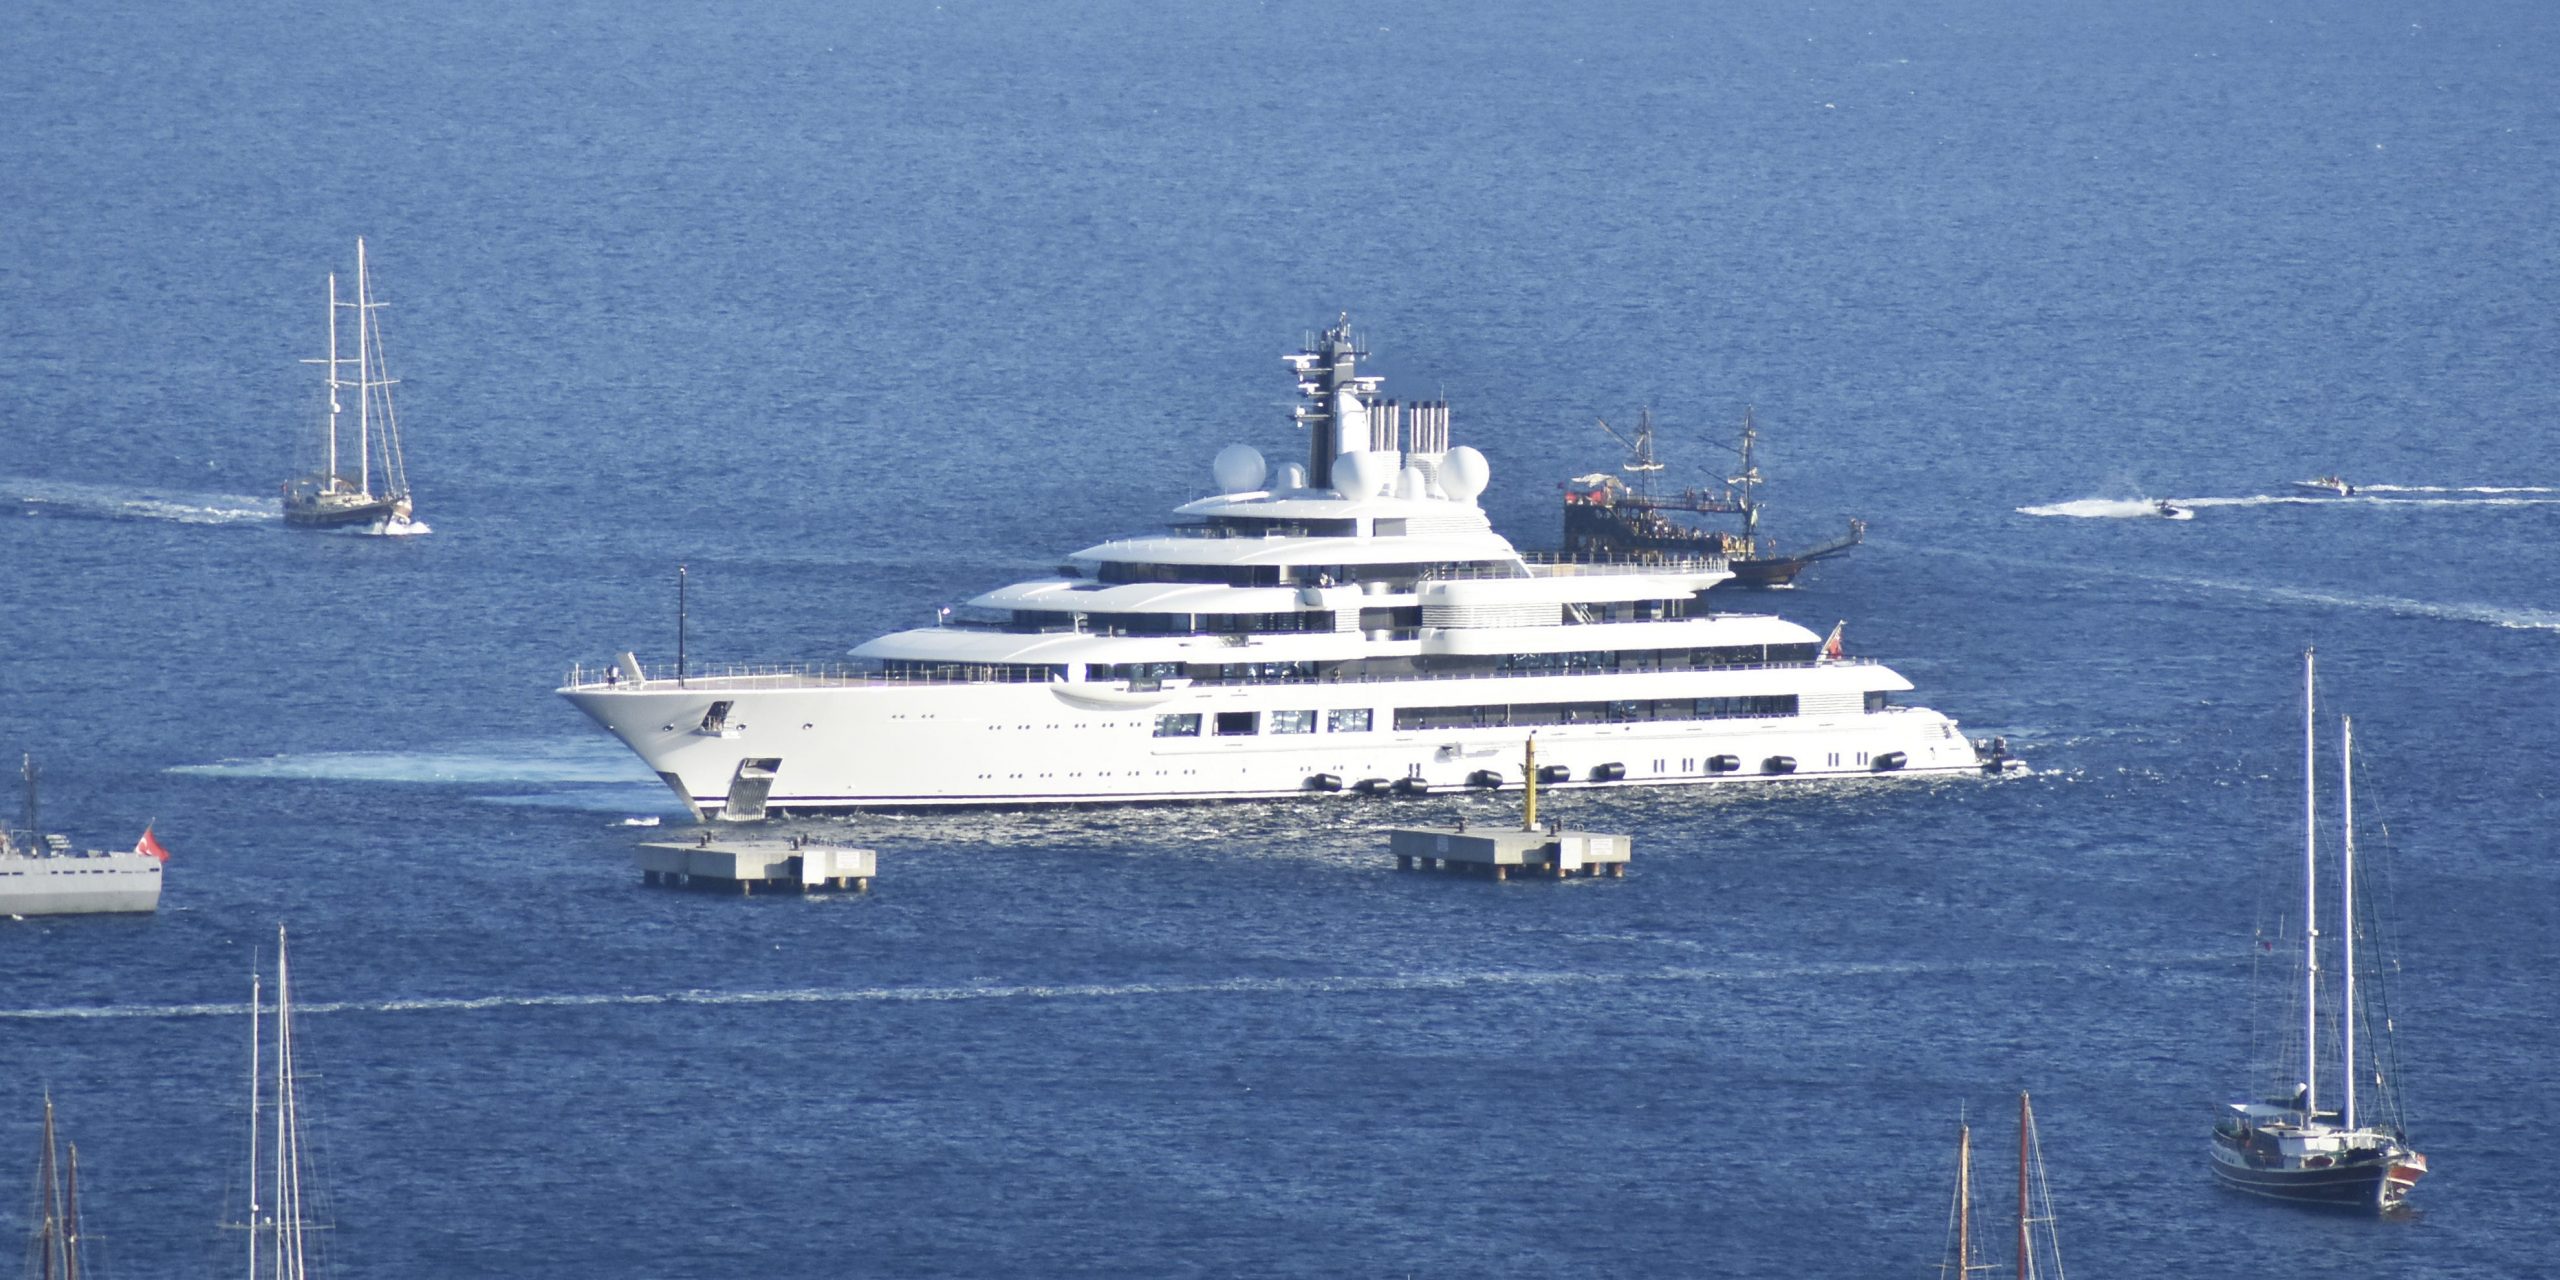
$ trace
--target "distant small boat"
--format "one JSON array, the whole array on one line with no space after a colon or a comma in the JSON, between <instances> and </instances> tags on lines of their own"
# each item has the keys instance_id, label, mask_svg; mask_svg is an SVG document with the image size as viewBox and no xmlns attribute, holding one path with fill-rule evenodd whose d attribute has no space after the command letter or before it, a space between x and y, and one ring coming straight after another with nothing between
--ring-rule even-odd
<instances>
[{"instance_id":1,"label":"distant small boat","mask_svg":"<svg viewBox=\"0 0 2560 1280\"><path fill-rule=\"evenodd\" d=\"M2335 474L2325 475L2309 480L2292 481L2292 487L2298 491L2320 494L2326 496L2351 497L2356 495L2355 486Z\"/></svg>"},{"instance_id":2,"label":"distant small boat","mask_svg":"<svg viewBox=\"0 0 2560 1280\"><path fill-rule=\"evenodd\" d=\"M2163 498L2156 503L2156 514L2162 518L2173 520L2189 520L2193 518L2193 510L2177 506Z\"/></svg>"},{"instance_id":3,"label":"distant small boat","mask_svg":"<svg viewBox=\"0 0 2560 1280\"><path fill-rule=\"evenodd\" d=\"M379 323L374 313L384 305L371 293L364 241L358 240L354 302L340 300L336 273L329 274L328 355L304 362L326 366L327 408L322 466L285 483L282 512L288 525L323 528L370 526L384 532L398 532L413 523L413 505L390 387L395 385L384 362ZM356 428L352 458L341 450L343 405L338 392L349 388L357 391ZM339 313L344 309L356 312L355 354L349 358L340 356ZM356 377L343 377L351 365Z\"/></svg>"}]
</instances>

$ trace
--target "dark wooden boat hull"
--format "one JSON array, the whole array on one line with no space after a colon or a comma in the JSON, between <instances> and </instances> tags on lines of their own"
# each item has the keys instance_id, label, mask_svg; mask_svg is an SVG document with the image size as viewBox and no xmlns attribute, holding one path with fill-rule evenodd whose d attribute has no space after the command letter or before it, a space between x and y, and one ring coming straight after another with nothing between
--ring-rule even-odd
<instances>
[{"instance_id":1,"label":"dark wooden boat hull","mask_svg":"<svg viewBox=\"0 0 2560 1280\"><path fill-rule=\"evenodd\" d=\"M328 528L374 524L404 514L405 503L398 499L386 498L376 502L360 504L319 506L298 504L288 501L283 509L286 524L299 527Z\"/></svg>"},{"instance_id":2,"label":"dark wooden boat hull","mask_svg":"<svg viewBox=\"0 0 2560 1280\"><path fill-rule=\"evenodd\" d=\"M2391 1158L2336 1164L2320 1168L2257 1166L2236 1161L2218 1151L2210 1158L2215 1176L2226 1187L2251 1194L2298 1203L2367 1210L2389 1210L2399 1207L2424 1170L2423 1163L2414 1164Z\"/></svg>"},{"instance_id":3,"label":"dark wooden boat hull","mask_svg":"<svg viewBox=\"0 0 2560 1280\"><path fill-rule=\"evenodd\" d=\"M1791 586L1797 576L1814 561L1808 557L1779 557L1777 558L1728 560L1727 567L1733 576L1726 585L1760 589L1770 589Z\"/></svg>"}]
</instances>

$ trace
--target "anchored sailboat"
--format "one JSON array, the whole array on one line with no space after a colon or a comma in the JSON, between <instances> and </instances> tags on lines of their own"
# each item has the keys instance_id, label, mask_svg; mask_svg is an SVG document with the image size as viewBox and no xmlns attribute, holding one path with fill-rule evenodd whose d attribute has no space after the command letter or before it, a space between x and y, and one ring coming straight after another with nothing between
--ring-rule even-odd
<instances>
[{"instance_id":1,"label":"anchored sailboat","mask_svg":"<svg viewBox=\"0 0 2560 1280\"><path fill-rule=\"evenodd\" d=\"M329 275L328 354L305 362L325 365L328 396L323 461L319 468L288 481L284 488L283 513L288 525L328 528L366 526L380 532L403 532L413 523L413 508L391 389L395 384L385 365L377 311L384 306L371 292L364 240L358 239L354 301L341 300L336 273ZM339 392L351 389L356 393L353 449L343 449L345 407ZM340 312L354 311L354 355L341 355Z\"/></svg>"},{"instance_id":2,"label":"anchored sailboat","mask_svg":"<svg viewBox=\"0 0 2560 1280\"><path fill-rule=\"evenodd\" d=\"M2302 1075L2291 1097L2233 1101L2215 1126L2210 1151L2213 1173L2226 1186L2270 1198L2387 1211L2400 1207L2410 1189L2429 1170L2426 1157L2408 1145L2392 1080L2370 1059L2364 1065L2387 1123L2360 1124L2357 1031L2365 1010L2358 1003L2356 879L2351 720L2342 720L2341 768L2344 824L2339 874L2340 1002L2337 1024L2342 1097L2333 1111L2322 1109L2320 1065L2320 966L2312 651L2304 651L2305 823L2302 980Z\"/></svg>"}]
</instances>

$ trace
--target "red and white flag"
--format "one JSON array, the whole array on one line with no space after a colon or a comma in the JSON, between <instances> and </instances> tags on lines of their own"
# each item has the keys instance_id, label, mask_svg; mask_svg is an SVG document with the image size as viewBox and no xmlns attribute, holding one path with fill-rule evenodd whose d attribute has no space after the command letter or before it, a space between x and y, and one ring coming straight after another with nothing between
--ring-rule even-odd
<instances>
[{"instance_id":1,"label":"red and white flag","mask_svg":"<svg viewBox=\"0 0 2560 1280\"><path fill-rule=\"evenodd\" d=\"M133 852L152 857L166 863L170 856L169 851L157 840L148 824L146 830L136 844Z\"/></svg>"},{"instance_id":2,"label":"red and white flag","mask_svg":"<svg viewBox=\"0 0 2560 1280\"><path fill-rule=\"evenodd\" d=\"M1828 659L1837 660L1844 657L1843 634L1845 627L1845 620L1838 621L1824 643L1821 656Z\"/></svg>"}]
</instances>

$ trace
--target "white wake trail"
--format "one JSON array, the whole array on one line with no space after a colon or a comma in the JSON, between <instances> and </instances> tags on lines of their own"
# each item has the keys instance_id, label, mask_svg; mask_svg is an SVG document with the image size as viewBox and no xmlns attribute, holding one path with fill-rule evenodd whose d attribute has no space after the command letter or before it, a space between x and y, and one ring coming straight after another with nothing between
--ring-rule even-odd
<instances>
[{"instance_id":1,"label":"white wake trail","mask_svg":"<svg viewBox=\"0 0 2560 1280\"><path fill-rule=\"evenodd\" d=\"M465 997L431 997L372 1002L297 1002L297 1013L468 1013L522 1009L696 1006L711 1007L1098 1000L1215 995L1311 996L1482 988L1632 987L1641 985L1831 980L1958 971L1973 973L2121 967L2128 962L2169 966L2224 963L2227 955L2182 953L2149 957L2111 956L2104 961L1972 960L1941 962L1858 961L1737 968L1674 966L1634 971L1581 973L1516 970L1312 977L1247 977L1189 982L947 985L853 988L810 988L723 992L700 989L658 993L574 993ZM0 1021L155 1020L244 1016L250 1008L245 1002L85 1007L0 1009Z\"/></svg>"}]
</instances>

